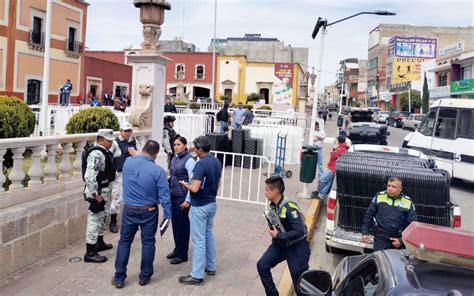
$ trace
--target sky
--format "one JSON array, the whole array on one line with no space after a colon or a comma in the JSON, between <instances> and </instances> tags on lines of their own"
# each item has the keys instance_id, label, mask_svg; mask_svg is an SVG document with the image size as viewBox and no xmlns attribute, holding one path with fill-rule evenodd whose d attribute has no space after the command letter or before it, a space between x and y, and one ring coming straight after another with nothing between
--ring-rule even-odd
<instances>
[{"instance_id":1,"label":"sky","mask_svg":"<svg viewBox=\"0 0 474 296\"><path fill-rule=\"evenodd\" d=\"M324 44L321 80L321 85L325 86L334 83L339 61L343 59L353 57L367 60L368 46L368 33L380 23L441 26L474 26L474 1L468 0L345 0L217 0L217 38L242 37L246 33L260 33L264 37L274 37L293 47L309 47L308 71L313 67L317 70L319 66L320 36L313 40L311 34L316 21L320 17L326 18L329 23L362 11L390 10L398 14L394 16L362 15L337 24L328 28ZM123 50L124 48L139 47L142 40L142 26L139 20L139 10L133 6L133 0L87 0L90 4L88 11L86 45L91 50ZM180 36L184 41L195 44L201 51L206 51L214 35L214 0L167 0L172 6L171 10L166 12L160 40L170 40Z\"/></svg>"}]
</instances>

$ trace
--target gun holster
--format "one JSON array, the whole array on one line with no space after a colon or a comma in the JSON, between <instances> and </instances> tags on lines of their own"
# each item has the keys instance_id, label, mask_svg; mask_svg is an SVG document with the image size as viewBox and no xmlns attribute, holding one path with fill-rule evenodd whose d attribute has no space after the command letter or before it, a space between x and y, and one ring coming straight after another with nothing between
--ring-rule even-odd
<instances>
[{"instance_id":1,"label":"gun holster","mask_svg":"<svg viewBox=\"0 0 474 296\"><path fill-rule=\"evenodd\" d=\"M90 200L88 200L89 204L90 202L89 209L92 213L96 214L100 212L105 210L105 201L103 201L99 203L97 200L93 199L92 201Z\"/></svg>"}]
</instances>

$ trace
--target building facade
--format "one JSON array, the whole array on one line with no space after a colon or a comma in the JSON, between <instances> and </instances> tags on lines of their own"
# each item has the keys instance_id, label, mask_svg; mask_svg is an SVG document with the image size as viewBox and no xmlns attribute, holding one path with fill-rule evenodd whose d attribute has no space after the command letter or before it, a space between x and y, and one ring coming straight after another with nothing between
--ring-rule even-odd
<instances>
[{"instance_id":1,"label":"building facade","mask_svg":"<svg viewBox=\"0 0 474 296\"><path fill-rule=\"evenodd\" d=\"M45 47L46 1L22 0L0 0L0 95L8 95L15 96L32 105L41 104L42 99L44 54ZM52 1L52 15L51 40L49 90L48 103L59 103L60 89L69 78L73 86L70 99L70 103L78 103L83 94L84 86L83 80L85 59L83 51L86 32L86 24L88 4L81 0Z\"/></svg>"},{"instance_id":2,"label":"building facade","mask_svg":"<svg viewBox=\"0 0 474 296\"><path fill-rule=\"evenodd\" d=\"M428 55L431 46L432 53L437 53L434 49L434 43L429 43L417 42L422 39L431 40L436 40L436 48L442 48L459 40L472 39L473 35L473 27L448 27L416 26L392 24L381 24L369 33L368 58L368 72L367 76L368 82L368 95L371 99L371 105L377 105L385 109L400 109L400 102L397 98L398 93L405 90L410 85L412 89L421 90L423 81L421 71L421 63L428 59L433 58ZM412 42L398 42L398 48L399 52L395 52L394 56L400 60L389 59L389 54L390 40L395 37L404 38L418 38ZM417 54L408 54L416 48ZM423 49L421 54L419 49ZM394 76L398 79L393 80ZM422 46L419 44L427 44ZM411 48L407 45L410 44Z\"/></svg>"}]
</instances>

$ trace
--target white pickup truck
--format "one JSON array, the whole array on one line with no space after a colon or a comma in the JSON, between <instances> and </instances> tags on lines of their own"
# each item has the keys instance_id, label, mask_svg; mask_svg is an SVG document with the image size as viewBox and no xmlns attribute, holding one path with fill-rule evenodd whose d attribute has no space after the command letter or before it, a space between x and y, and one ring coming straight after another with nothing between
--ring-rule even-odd
<instances>
[{"instance_id":1,"label":"white pickup truck","mask_svg":"<svg viewBox=\"0 0 474 296\"><path fill-rule=\"evenodd\" d=\"M337 171L331 191L328 196L327 204L326 231L326 251L330 252L334 252L340 249L353 251L363 253L368 250L373 249L373 237L371 236L368 244L362 242L360 229L364 214L367 208L362 202L354 202L354 209L348 209L347 204L343 204L344 210L341 210L340 201L338 200L337 183ZM413 158L414 162L417 159L423 159L434 166L431 160L421 152L411 149L386 146L360 144L351 146L347 154L351 153L358 154L369 154L373 157L381 153L380 159L375 159L377 164L382 169L388 165L383 161L391 161L386 158L403 156L398 159L404 159ZM461 227L461 212L459 206L449 199L449 179L447 182L447 196L444 197L449 201L444 211L439 211L446 217L441 217L444 221L445 226L457 228ZM377 191L373 192L359 192L359 200L368 204ZM354 185L356 184L339 184L340 188ZM426 208L431 206L424 204L416 211L422 221L418 212L422 207ZM357 183L357 189L363 188L362 183ZM343 181L354 182L349 179L342 178ZM355 166L365 165L361 163L354 163ZM402 180L409 182L414 180L407 180L402 176ZM410 170L407 168L401 167L401 170ZM337 166L342 166L338 159ZM383 186L378 191L386 190ZM352 223L351 227L347 227L348 223ZM416 199L412 198L417 206ZM339 197L344 196L340 192ZM407 174L405 178L409 178Z\"/></svg>"}]
</instances>

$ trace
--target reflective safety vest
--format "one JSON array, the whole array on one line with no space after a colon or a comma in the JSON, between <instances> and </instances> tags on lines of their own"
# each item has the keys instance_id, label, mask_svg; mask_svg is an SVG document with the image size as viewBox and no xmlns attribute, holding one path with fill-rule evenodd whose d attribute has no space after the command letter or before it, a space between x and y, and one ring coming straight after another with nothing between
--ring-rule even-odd
<instances>
[{"instance_id":1,"label":"reflective safety vest","mask_svg":"<svg viewBox=\"0 0 474 296\"><path fill-rule=\"evenodd\" d=\"M385 203L390 206L393 206L402 208L407 210L411 210L410 209L412 205L412 202L410 198L402 194L401 198L395 199L395 200L388 196L388 194L386 191L382 191L377 195L376 199L376 203L378 204Z\"/></svg>"}]
</instances>

